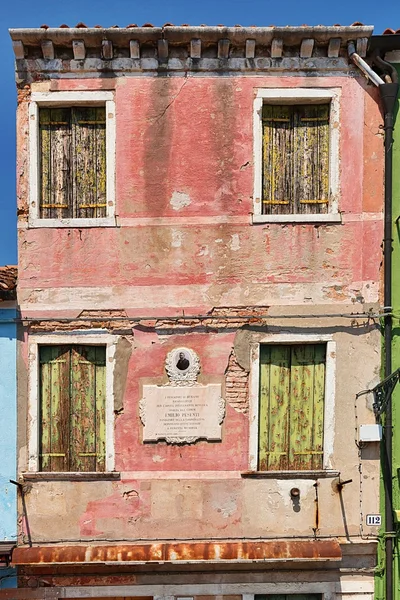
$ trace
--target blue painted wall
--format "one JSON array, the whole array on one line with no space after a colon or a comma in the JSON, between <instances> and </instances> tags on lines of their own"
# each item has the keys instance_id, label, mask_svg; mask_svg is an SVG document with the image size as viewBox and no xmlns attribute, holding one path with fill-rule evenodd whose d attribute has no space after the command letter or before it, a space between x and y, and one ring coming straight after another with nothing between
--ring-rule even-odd
<instances>
[{"instance_id":1,"label":"blue painted wall","mask_svg":"<svg viewBox=\"0 0 400 600\"><path fill-rule=\"evenodd\" d=\"M17 541L17 510L16 485L10 484L9 479L16 479L16 444L17 424L16 401L16 325L13 321L17 312L13 309L0 309L0 458L0 541ZM0 588L16 587L16 574L14 569L0 569Z\"/></svg>"}]
</instances>

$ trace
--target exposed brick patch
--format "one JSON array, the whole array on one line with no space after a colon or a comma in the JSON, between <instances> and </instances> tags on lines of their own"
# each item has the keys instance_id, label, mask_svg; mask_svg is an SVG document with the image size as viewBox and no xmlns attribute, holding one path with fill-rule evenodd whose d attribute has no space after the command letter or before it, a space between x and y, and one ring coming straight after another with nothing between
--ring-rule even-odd
<instances>
[{"instance_id":1,"label":"exposed brick patch","mask_svg":"<svg viewBox=\"0 0 400 600\"><path fill-rule=\"evenodd\" d=\"M263 306L259 307L227 307L215 308L206 314L197 316L190 316L141 319L129 318L123 309L103 310L84 310L74 319L59 319L55 318L50 321L40 320L30 320L32 331L48 330L70 331L76 329L82 329L103 328L111 331L126 330L137 328L173 334L178 333L185 333L196 330L202 331L237 330L249 325L266 326L267 322L268 307Z\"/></svg>"},{"instance_id":2,"label":"exposed brick patch","mask_svg":"<svg viewBox=\"0 0 400 600\"><path fill-rule=\"evenodd\" d=\"M215 329L238 328L248 325L265 325L269 310L269 306L237 306L235 307L218 307L214 308L207 313L199 318L193 317L184 317L177 319L159 319L155 321L155 329L186 328L210 328Z\"/></svg>"},{"instance_id":3,"label":"exposed brick patch","mask_svg":"<svg viewBox=\"0 0 400 600\"><path fill-rule=\"evenodd\" d=\"M30 320L30 333L42 331L73 331L78 329L83 330L100 329L105 329L111 332L131 331L133 323L130 323L124 310L110 310L83 310L76 319L59 319L55 318L51 320Z\"/></svg>"},{"instance_id":4,"label":"exposed brick patch","mask_svg":"<svg viewBox=\"0 0 400 600\"><path fill-rule=\"evenodd\" d=\"M236 411L247 414L249 410L249 400L248 387L249 373L238 364L234 350L233 349L229 357L228 364L225 374L225 380L226 400Z\"/></svg>"},{"instance_id":5,"label":"exposed brick patch","mask_svg":"<svg viewBox=\"0 0 400 600\"><path fill-rule=\"evenodd\" d=\"M21 89L21 88L17 90L17 103L20 104L24 102L29 102L30 100L31 94L31 90L30 86L26 85Z\"/></svg>"}]
</instances>

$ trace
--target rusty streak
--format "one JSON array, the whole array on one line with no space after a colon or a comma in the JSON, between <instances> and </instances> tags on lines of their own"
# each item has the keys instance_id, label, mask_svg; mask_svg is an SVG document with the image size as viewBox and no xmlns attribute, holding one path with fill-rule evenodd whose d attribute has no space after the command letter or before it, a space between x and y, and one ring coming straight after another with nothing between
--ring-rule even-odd
<instances>
[{"instance_id":1,"label":"rusty streak","mask_svg":"<svg viewBox=\"0 0 400 600\"><path fill-rule=\"evenodd\" d=\"M87 545L20 547L13 550L12 563L16 565L84 563L159 562L169 562L238 561L321 560L341 560L340 546L338 540L292 541L220 542L172 543L101 545Z\"/></svg>"}]
</instances>

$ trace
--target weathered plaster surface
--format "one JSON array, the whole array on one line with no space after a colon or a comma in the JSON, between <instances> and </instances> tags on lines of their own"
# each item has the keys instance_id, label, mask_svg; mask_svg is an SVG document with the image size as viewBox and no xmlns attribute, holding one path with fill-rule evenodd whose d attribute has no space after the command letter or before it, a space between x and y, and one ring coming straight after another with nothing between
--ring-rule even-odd
<instances>
[{"instance_id":1,"label":"weathered plaster surface","mask_svg":"<svg viewBox=\"0 0 400 600\"><path fill-rule=\"evenodd\" d=\"M339 327L324 328L325 333L332 334L337 346L337 373L335 405L335 427L332 468L340 473L343 480L352 479L352 483L343 489L342 500L332 485L332 478L280 479L253 480L241 478L241 474L249 469L248 446L249 421L246 412L238 409L237 401L227 394L227 409L221 442L212 443L200 441L192 445L175 446L163 442L142 444L138 408L142 383L165 383L164 360L169 351L184 344L201 356L201 383L224 381L223 373L229 363L235 342L234 333L227 332L211 333L159 334L148 344L145 337L128 347L128 339L123 340L123 352L126 362L120 369L122 377L127 379L122 409L115 420L115 467L121 474L121 482L35 482L26 498L31 533L36 541L52 541L56 532L62 539L93 538L152 539L156 530L158 538L242 537L311 535L314 527L322 535L357 536L360 528L360 500L363 514L378 511L378 448L371 449L367 460L361 461L355 441L355 428L358 423L374 422L371 407L364 396L356 401L355 395L377 376L379 369L379 331L373 326L361 323L344 331ZM292 486L301 490L300 510L296 510L290 496ZM242 346L248 343L248 337L255 341L266 334L253 332L239 338ZM301 321L294 321L292 330L308 331ZM316 482L318 487L318 524L315 520ZM48 527L50 510L52 527Z\"/></svg>"},{"instance_id":2,"label":"weathered plaster surface","mask_svg":"<svg viewBox=\"0 0 400 600\"><path fill-rule=\"evenodd\" d=\"M360 512L378 512L378 449L371 449L360 476L360 459L355 441L356 422L374 423L370 403L361 398L355 406L355 394L377 379L380 365L380 338L376 319L324 317L324 313L379 312L382 227L382 170L381 119L375 96L360 79L342 76L316 77L245 76L222 77L134 77L105 80L66 79L50 85L54 89L115 89L117 135L116 152L116 228L27 229L27 98L20 97L18 141L19 148L20 270L19 298L23 316L52 317L55 321L30 324L33 333L102 325L120 337L115 357L115 469L121 473L121 481L35 481L25 499L34 542L86 539L108 539L286 537L322 535L360 541ZM332 488L332 477L250 479L241 475L249 469L248 375L251 363L249 347L267 333L314 333L330 333L337 346L337 365L332 469L344 479L353 479L340 495ZM257 87L341 87L339 194L340 224L250 224L253 207L253 100ZM220 442L177 446L162 442L143 444L138 408L143 384L166 384L164 361L169 351L181 346L192 348L201 358L200 383L222 383L228 405ZM225 307L227 317L236 315L239 306L258 306L269 319L237 322L214 317L211 309ZM126 310L117 326L103 316L79 323L80 311ZM209 312L213 322L158 320L158 328L150 317L203 315ZM300 489L300 507L294 506L290 496L292 486ZM26 343L21 352L21 373L27 366ZM78 318L72 325L56 321L63 315ZM139 315L149 319L141 324L127 318ZM28 468L21 451L20 472ZM289 313L309 318L288 319ZM27 400L21 388L21 406Z\"/></svg>"},{"instance_id":3,"label":"weathered plaster surface","mask_svg":"<svg viewBox=\"0 0 400 600\"><path fill-rule=\"evenodd\" d=\"M117 229L21 229L20 301L24 311L48 311L81 302L83 307L110 307L117 293L124 308L155 307L165 310L179 309L185 296L185 309L204 310L220 304L242 304L250 297L255 304L304 303L309 296L314 303L358 301L362 297L371 302L378 300L379 262L375 259L382 236L381 219L382 161L380 119L375 97L365 92L359 80L342 77L297 77L189 78L132 78L117 82L115 94L117 113ZM340 159L340 210L347 225L289 224L249 225L252 211L253 177L252 106L255 90L262 87L300 87L333 86L341 88ZM21 225L25 223L24 203L27 191L27 102L21 102L19 110L19 186ZM84 88L84 80L68 80L69 89ZM370 212L374 214L374 220L365 219ZM196 123L196 138L190 123Z\"/></svg>"}]
</instances>

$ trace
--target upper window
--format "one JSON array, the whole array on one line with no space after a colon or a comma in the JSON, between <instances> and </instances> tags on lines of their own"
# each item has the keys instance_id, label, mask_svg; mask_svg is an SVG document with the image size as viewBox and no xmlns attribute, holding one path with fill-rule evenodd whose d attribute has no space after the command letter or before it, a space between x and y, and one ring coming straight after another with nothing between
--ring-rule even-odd
<instances>
[{"instance_id":1,"label":"upper window","mask_svg":"<svg viewBox=\"0 0 400 600\"><path fill-rule=\"evenodd\" d=\"M340 221L338 210L338 174L339 170L338 143L338 119L339 103L337 90L323 89L266 89L258 90L255 106L254 131L255 155L255 197L253 222L277 221Z\"/></svg>"},{"instance_id":2,"label":"upper window","mask_svg":"<svg viewBox=\"0 0 400 600\"><path fill-rule=\"evenodd\" d=\"M330 470L333 451L333 435L335 380L335 342L327 335L312 336L306 335L277 334L272 336L266 336L265 340L253 345L251 349L250 398L250 467L251 471L292 471L297 472Z\"/></svg>"},{"instance_id":3,"label":"upper window","mask_svg":"<svg viewBox=\"0 0 400 600\"><path fill-rule=\"evenodd\" d=\"M115 110L111 92L55 92L53 93L33 93L30 108L30 154L31 158L30 179L30 226L74 226L113 225L115 208L114 172L115 168Z\"/></svg>"},{"instance_id":4,"label":"upper window","mask_svg":"<svg viewBox=\"0 0 400 600\"><path fill-rule=\"evenodd\" d=\"M106 158L105 113L104 107L78 107L56 108L43 107L39 109L40 201L40 218L74 218L105 217L107 205L106 200Z\"/></svg>"},{"instance_id":5,"label":"upper window","mask_svg":"<svg viewBox=\"0 0 400 600\"><path fill-rule=\"evenodd\" d=\"M263 132L263 144L262 163L263 173L262 214L315 214L328 212L329 196L329 105L274 105L264 104L262 112Z\"/></svg>"}]
</instances>

